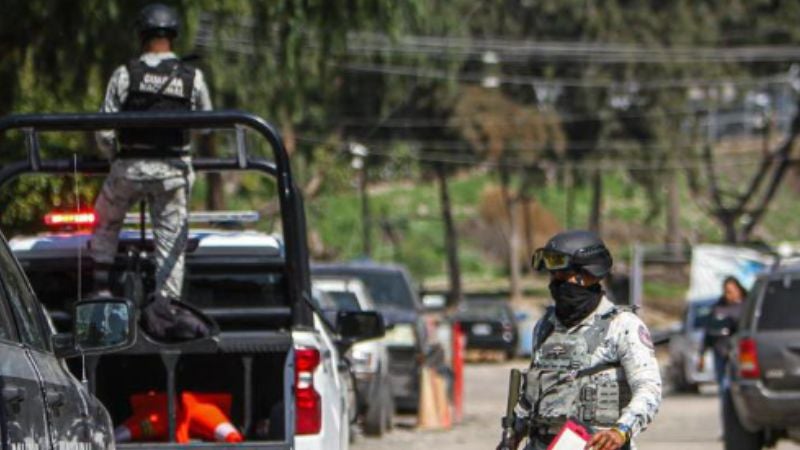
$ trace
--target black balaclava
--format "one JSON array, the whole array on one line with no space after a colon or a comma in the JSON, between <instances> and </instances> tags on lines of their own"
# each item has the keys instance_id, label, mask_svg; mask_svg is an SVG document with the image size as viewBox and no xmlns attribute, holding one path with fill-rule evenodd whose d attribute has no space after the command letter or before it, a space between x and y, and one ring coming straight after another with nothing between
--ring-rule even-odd
<instances>
[{"instance_id":1,"label":"black balaclava","mask_svg":"<svg viewBox=\"0 0 800 450\"><path fill-rule=\"evenodd\" d=\"M552 296L555 301L555 315L562 324L569 328L573 327L595 310L602 298L603 292L599 283L586 287L563 280L552 280L549 287Z\"/></svg>"}]
</instances>

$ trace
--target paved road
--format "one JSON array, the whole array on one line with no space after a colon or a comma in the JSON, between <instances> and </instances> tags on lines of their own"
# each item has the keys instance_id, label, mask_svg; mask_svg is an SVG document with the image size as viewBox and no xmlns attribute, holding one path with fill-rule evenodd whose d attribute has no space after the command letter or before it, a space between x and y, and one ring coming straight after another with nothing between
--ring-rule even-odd
<instances>
[{"instance_id":1,"label":"paved road","mask_svg":"<svg viewBox=\"0 0 800 450\"><path fill-rule=\"evenodd\" d=\"M513 367L525 367L525 362L521 360L510 364L470 364L466 370L466 413L463 423L448 431L417 431L413 429L414 417L399 417L397 428L384 438L376 439L359 436L356 443L350 447L356 450L376 449L419 450L483 450L494 449L500 437L500 417L503 413L509 369ZM637 441L639 450L663 450L679 448L685 450L721 450L719 415L717 398L713 390L700 395L688 396L667 395L655 423ZM784 442L778 446L777 450L799 450L800 446Z\"/></svg>"}]
</instances>

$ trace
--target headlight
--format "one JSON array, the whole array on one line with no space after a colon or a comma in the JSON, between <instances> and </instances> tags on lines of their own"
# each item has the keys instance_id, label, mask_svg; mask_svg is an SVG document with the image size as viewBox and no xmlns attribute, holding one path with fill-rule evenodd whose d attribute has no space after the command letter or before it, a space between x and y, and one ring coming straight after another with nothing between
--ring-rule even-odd
<instances>
[{"instance_id":1,"label":"headlight","mask_svg":"<svg viewBox=\"0 0 800 450\"><path fill-rule=\"evenodd\" d=\"M399 346L415 347L416 343L416 339L413 326L410 324L396 324L391 329L387 330L383 339L386 345Z\"/></svg>"},{"instance_id":2,"label":"headlight","mask_svg":"<svg viewBox=\"0 0 800 450\"><path fill-rule=\"evenodd\" d=\"M377 357L374 352L367 349L362 349L354 348L351 353L353 371L356 373L373 373L377 371Z\"/></svg>"}]
</instances>

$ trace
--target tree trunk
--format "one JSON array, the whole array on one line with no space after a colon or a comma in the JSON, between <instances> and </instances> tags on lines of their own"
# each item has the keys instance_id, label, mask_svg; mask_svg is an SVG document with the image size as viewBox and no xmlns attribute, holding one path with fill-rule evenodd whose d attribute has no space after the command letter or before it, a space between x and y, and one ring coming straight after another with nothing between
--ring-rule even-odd
<instances>
[{"instance_id":1,"label":"tree trunk","mask_svg":"<svg viewBox=\"0 0 800 450\"><path fill-rule=\"evenodd\" d=\"M574 222L574 182L574 176L571 165L568 164L565 169L564 178L564 186L566 198L565 201L565 229L572 229Z\"/></svg>"},{"instance_id":2,"label":"tree trunk","mask_svg":"<svg viewBox=\"0 0 800 450\"><path fill-rule=\"evenodd\" d=\"M508 229L508 235L507 239L508 245L509 283L509 287L512 300L518 300L521 296L521 274L519 258L519 253L520 242L517 224L517 217L514 206L514 203L509 192L510 176L507 166L501 165L499 169L500 173L501 189L504 205L507 211Z\"/></svg>"},{"instance_id":3,"label":"tree trunk","mask_svg":"<svg viewBox=\"0 0 800 450\"><path fill-rule=\"evenodd\" d=\"M599 234L601 230L602 200L602 174L599 168L592 173L592 181L593 189L591 209L589 224L589 229L594 232Z\"/></svg>"},{"instance_id":4,"label":"tree trunk","mask_svg":"<svg viewBox=\"0 0 800 450\"><path fill-rule=\"evenodd\" d=\"M530 198L526 195L522 196L523 206L523 215L525 246L525 255L526 261L531 257L534 251L534 224L532 219L533 209L531 204L532 202ZM528 264L523 265L526 269L526 270L532 267Z\"/></svg>"},{"instance_id":5,"label":"tree trunk","mask_svg":"<svg viewBox=\"0 0 800 450\"><path fill-rule=\"evenodd\" d=\"M677 256L680 252L681 239L680 220L680 201L678 179L678 174L675 170L668 178L667 207L667 243L672 255Z\"/></svg>"},{"instance_id":6,"label":"tree trunk","mask_svg":"<svg viewBox=\"0 0 800 450\"><path fill-rule=\"evenodd\" d=\"M439 183L440 191L440 205L444 228L444 237L450 288L449 306L452 307L460 303L462 296L462 290L460 268L458 254L458 245L455 225L453 220L448 185L447 175L443 163L438 163L434 166Z\"/></svg>"},{"instance_id":7,"label":"tree trunk","mask_svg":"<svg viewBox=\"0 0 800 450\"><path fill-rule=\"evenodd\" d=\"M369 206L368 191L368 177L366 165L366 161L364 161L363 165L359 171L359 187L361 204L362 222L362 232L363 256L367 258L371 257L372 250L371 229L371 223L372 223Z\"/></svg>"}]
</instances>

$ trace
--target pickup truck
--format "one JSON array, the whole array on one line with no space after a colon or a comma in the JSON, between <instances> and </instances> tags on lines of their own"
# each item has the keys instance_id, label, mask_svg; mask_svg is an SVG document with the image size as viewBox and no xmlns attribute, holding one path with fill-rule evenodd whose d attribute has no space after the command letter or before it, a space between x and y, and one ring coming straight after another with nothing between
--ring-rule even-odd
<instances>
[{"instance_id":1,"label":"pickup truck","mask_svg":"<svg viewBox=\"0 0 800 450\"><path fill-rule=\"evenodd\" d=\"M274 181L280 209L281 236L255 231L191 227L186 252L184 302L212 320L212 337L185 342L167 343L156 341L140 330L136 343L116 354L87 357L84 368L78 359L71 366L74 371L86 370L92 390L107 407L115 425L119 426L133 416L135 396L160 395L167 422L162 435L144 433L132 442L119 442L118 448L176 448L183 429L186 395L226 395L229 422L243 436L243 442L201 442L194 436L179 443L184 447L255 449L347 449L350 411L339 356L357 341L383 335L383 319L375 312L340 312L333 324L312 304L302 199L293 181L287 154L277 133L265 120L243 112L219 112L50 115L18 116L5 119L6 128L24 129L29 159L0 169L0 187L23 173L72 174L102 174L108 170L108 162L93 160L42 160L39 154L38 132L58 130L95 130L125 127L169 127L230 130L235 136L235 158L194 158L194 171L248 171L263 174ZM88 256L91 230L75 229L14 238L10 244L42 302L50 309L58 327L68 327L70 306L92 290L92 260ZM153 287L152 235L142 214L137 226L123 230L114 269L118 282L111 287L114 294L129 297L146 295ZM264 138L270 145L275 162L249 156L244 133L248 130ZM222 222L229 228L245 221L239 214L194 219L205 223ZM141 304L141 298L132 298L134 304ZM120 432L118 438L132 437Z\"/></svg>"},{"instance_id":2,"label":"pickup truck","mask_svg":"<svg viewBox=\"0 0 800 450\"><path fill-rule=\"evenodd\" d=\"M727 386L723 386L723 399L722 406L725 450L749 450L775 446L781 440L790 440L800 444L800 302L800 258L793 257L776 264L771 270L759 276L745 301L737 331L733 335L727 374Z\"/></svg>"}]
</instances>

